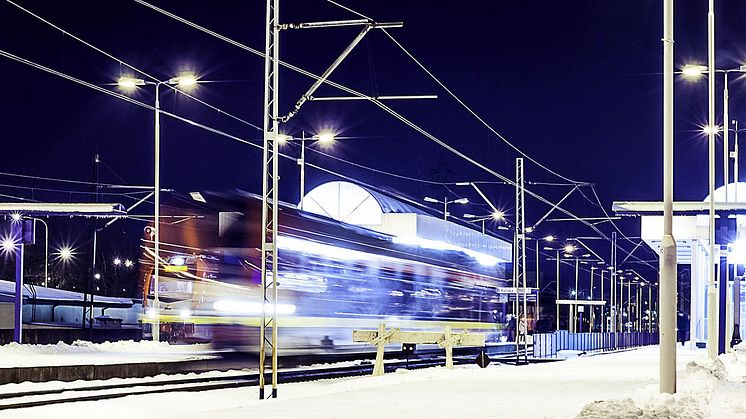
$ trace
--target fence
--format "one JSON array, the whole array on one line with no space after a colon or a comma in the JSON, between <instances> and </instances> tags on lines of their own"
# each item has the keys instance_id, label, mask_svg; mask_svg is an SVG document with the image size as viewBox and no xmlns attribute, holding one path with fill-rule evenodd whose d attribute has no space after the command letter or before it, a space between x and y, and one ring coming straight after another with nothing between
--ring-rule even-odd
<instances>
[{"instance_id":1,"label":"fence","mask_svg":"<svg viewBox=\"0 0 746 419\"><path fill-rule=\"evenodd\" d=\"M564 350L593 351L605 351L651 345L658 344L658 332L634 332L604 333L600 332L574 333L562 330L549 333L533 334L533 353L535 358L542 358L557 357L557 352Z\"/></svg>"}]
</instances>

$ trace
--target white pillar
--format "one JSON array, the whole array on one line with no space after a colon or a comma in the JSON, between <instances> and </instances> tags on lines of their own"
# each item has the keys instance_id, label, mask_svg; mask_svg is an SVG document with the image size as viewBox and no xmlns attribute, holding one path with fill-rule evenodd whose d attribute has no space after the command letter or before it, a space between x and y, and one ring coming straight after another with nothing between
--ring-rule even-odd
<instances>
[{"instance_id":1,"label":"white pillar","mask_svg":"<svg viewBox=\"0 0 746 419\"><path fill-rule=\"evenodd\" d=\"M690 341L693 348L700 337L698 329L698 324L701 323L701 315L699 311L700 291L700 285L699 276L700 276L698 259L699 257L699 241L696 239L690 241L691 254L690 271Z\"/></svg>"}]
</instances>

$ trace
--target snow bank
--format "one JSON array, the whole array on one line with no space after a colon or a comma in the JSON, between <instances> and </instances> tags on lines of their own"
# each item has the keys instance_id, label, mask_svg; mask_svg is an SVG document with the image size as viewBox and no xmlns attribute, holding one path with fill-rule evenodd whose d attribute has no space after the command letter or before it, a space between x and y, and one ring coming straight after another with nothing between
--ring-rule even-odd
<instances>
[{"instance_id":1,"label":"snow bank","mask_svg":"<svg viewBox=\"0 0 746 419\"><path fill-rule=\"evenodd\" d=\"M721 358L715 359L714 361L707 358L703 358L689 362L686 367L684 374L691 376L701 372L717 380L724 380L727 378L728 374L725 364Z\"/></svg>"},{"instance_id":2,"label":"snow bank","mask_svg":"<svg viewBox=\"0 0 746 419\"><path fill-rule=\"evenodd\" d=\"M48 354L62 354L79 353L77 354L108 352L160 353L173 351L172 346L166 342L140 341L139 342L131 341L106 342L102 343L93 343L86 341L77 340L70 345L60 341L56 344L51 344L43 345L10 343L5 345L0 345L0 356Z\"/></svg>"},{"instance_id":3,"label":"snow bank","mask_svg":"<svg viewBox=\"0 0 746 419\"><path fill-rule=\"evenodd\" d=\"M171 345L166 342L140 341L122 341L98 343L78 340L70 344L62 343L42 345L9 343L5 345L0 345L0 368L38 366L72 365L85 364L107 364L137 362L151 362L199 359L209 358L209 347L205 345Z\"/></svg>"},{"instance_id":4,"label":"snow bank","mask_svg":"<svg viewBox=\"0 0 746 419\"><path fill-rule=\"evenodd\" d=\"M660 394L642 403L636 402L631 398L594 402L585 406L576 419L628 419L636 418L651 419L700 419L708 416L709 408L709 398L705 394L689 393L678 393L673 395L667 394Z\"/></svg>"},{"instance_id":5,"label":"snow bank","mask_svg":"<svg viewBox=\"0 0 746 419\"><path fill-rule=\"evenodd\" d=\"M742 397L746 380L746 345L741 344L732 352L721 355L715 360L708 359L704 351L700 357L687 363L683 371L679 371L676 395L659 394L657 385L648 385L642 388L632 397L596 401L584 406L576 418L585 419L616 418L620 419L631 418L657 419L670 418L681 419L713 417L746 417L746 405Z\"/></svg>"}]
</instances>

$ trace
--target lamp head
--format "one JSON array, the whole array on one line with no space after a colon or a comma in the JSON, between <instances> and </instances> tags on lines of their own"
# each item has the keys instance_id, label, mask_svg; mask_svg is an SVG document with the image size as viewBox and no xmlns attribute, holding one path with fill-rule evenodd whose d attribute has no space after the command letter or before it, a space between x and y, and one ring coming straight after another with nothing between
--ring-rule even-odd
<instances>
[{"instance_id":1,"label":"lamp head","mask_svg":"<svg viewBox=\"0 0 746 419\"><path fill-rule=\"evenodd\" d=\"M706 66L702 65L689 64L682 67L682 74L689 78L697 78L701 76L706 73L708 69Z\"/></svg>"},{"instance_id":2,"label":"lamp head","mask_svg":"<svg viewBox=\"0 0 746 419\"><path fill-rule=\"evenodd\" d=\"M336 139L335 135L333 132L329 131L321 131L316 137L316 138L319 143L319 144L326 145L331 145Z\"/></svg>"},{"instance_id":3,"label":"lamp head","mask_svg":"<svg viewBox=\"0 0 746 419\"><path fill-rule=\"evenodd\" d=\"M144 80L132 77L125 76L118 78L117 84L119 87L127 89L133 89L137 86L141 86L146 84Z\"/></svg>"},{"instance_id":4,"label":"lamp head","mask_svg":"<svg viewBox=\"0 0 746 419\"><path fill-rule=\"evenodd\" d=\"M178 86L180 88L190 88L196 85L198 81L195 75L191 74L183 74L183 75L169 79L168 82L169 84Z\"/></svg>"}]
</instances>

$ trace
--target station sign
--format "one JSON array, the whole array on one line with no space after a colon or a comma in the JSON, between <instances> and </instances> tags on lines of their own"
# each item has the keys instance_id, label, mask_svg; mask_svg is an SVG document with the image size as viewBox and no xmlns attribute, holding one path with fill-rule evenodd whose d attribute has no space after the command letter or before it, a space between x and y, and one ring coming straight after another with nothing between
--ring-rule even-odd
<instances>
[{"instance_id":1,"label":"station sign","mask_svg":"<svg viewBox=\"0 0 746 419\"><path fill-rule=\"evenodd\" d=\"M521 287L496 287L496 293L499 294L515 294L517 293L522 294L523 292L523 288ZM526 287L525 290L526 294L530 294L538 290L537 288Z\"/></svg>"},{"instance_id":2,"label":"station sign","mask_svg":"<svg viewBox=\"0 0 746 419\"><path fill-rule=\"evenodd\" d=\"M188 270L188 266L184 265L167 265L163 268L165 272L187 272Z\"/></svg>"}]
</instances>

